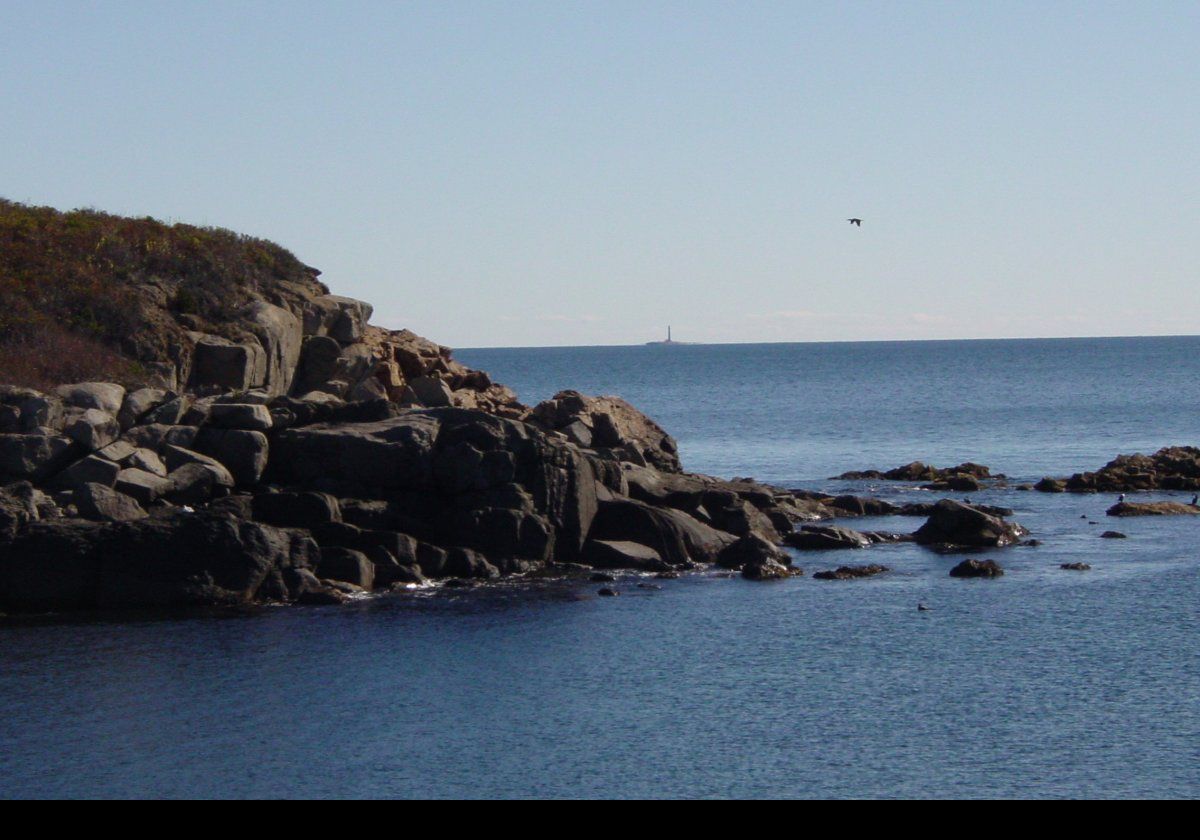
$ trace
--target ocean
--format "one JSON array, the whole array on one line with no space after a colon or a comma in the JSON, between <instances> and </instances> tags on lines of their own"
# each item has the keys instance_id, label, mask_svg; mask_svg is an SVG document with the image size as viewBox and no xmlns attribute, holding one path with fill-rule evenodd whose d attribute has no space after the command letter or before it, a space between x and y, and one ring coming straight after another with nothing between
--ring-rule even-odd
<instances>
[{"instance_id":1,"label":"ocean","mask_svg":"<svg viewBox=\"0 0 1200 840\"><path fill-rule=\"evenodd\" d=\"M932 797L1190 797L1200 795L1200 564L1196 549L1200 518L1106 519L1111 497L1025 493L1009 487L970 494L973 500L1010 507L1041 545L977 552L1000 561L1008 573L997 580L952 580L947 571L957 560L908 544L796 555L808 576L767 584L700 574L641 590L633 577L618 583L619 598L597 598L595 584L507 582L478 590L382 597L341 608L263 608L230 612L0 621L0 797ZM1200 337L1160 338L461 350L456 358L490 372L531 404L565 388L624 396L675 435L687 470L904 501L932 501L940 496L903 484L830 480L846 470L886 469L918 459L944 467L971 459L1009 476L1012 484L1099 467L1118 454L1200 442ZM872 579L827 583L810 574L848 562L886 564L893 571ZM877 517L848 523L864 530L913 530L921 520ZM1061 563L1089 562L1090 572L1064 572ZM1129 539L1102 540L1099 533L1115 526ZM1188 494L1154 493L1145 497L1187 501Z\"/></svg>"}]
</instances>

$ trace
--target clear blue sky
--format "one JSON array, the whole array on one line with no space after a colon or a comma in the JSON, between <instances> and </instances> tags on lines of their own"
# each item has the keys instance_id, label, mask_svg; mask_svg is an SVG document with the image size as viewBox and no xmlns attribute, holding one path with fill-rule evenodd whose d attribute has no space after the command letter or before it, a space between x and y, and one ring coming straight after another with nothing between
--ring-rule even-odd
<instances>
[{"instance_id":1,"label":"clear blue sky","mask_svg":"<svg viewBox=\"0 0 1200 840\"><path fill-rule=\"evenodd\" d=\"M1087 2L595 3L0 2L0 196L67 209L80 206L230 228L275 239L321 270L335 292L373 301L382 326L406 326L451 346L628 343L656 338L672 323L676 338L701 342L1200 333L1200 3Z\"/></svg>"}]
</instances>

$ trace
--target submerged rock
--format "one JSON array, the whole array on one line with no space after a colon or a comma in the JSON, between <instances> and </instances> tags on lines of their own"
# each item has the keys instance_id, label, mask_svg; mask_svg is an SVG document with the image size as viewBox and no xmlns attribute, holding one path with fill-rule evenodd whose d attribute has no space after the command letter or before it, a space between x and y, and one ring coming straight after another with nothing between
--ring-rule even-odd
<instances>
[{"instance_id":1,"label":"submerged rock","mask_svg":"<svg viewBox=\"0 0 1200 840\"><path fill-rule=\"evenodd\" d=\"M940 468L917 461L886 471L872 470L847 472L835 477L834 480L880 480L918 482L937 482L957 485L948 489L977 489L979 479L1003 478L999 475L993 477L988 466L967 462L948 468Z\"/></svg>"},{"instance_id":2,"label":"submerged rock","mask_svg":"<svg viewBox=\"0 0 1200 840\"><path fill-rule=\"evenodd\" d=\"M1184 515L1200 515L1200 507L1173 502L1120 502L1107 509L1106 515L1116 517L1143 516Z\"/></svg>"},{"instance_id":3,"label":"submerged rock","mask_svg":"<svg viewBox=\"0 0 1200 840\"><path fill-rule=\"evenodd\" d=\"M839 567L835 570L828 570L815 573L812 578L822 580L848 580L869 577L890 571L889 567L875 564L867 565L845 566Z\"/></svg>"},{"instance_id":4,"label":"submerged rock","mask_svg":"<svg viewBox=\"0 0 1200 840\"><path fill-rule=\"evenodd\" d=\"M787 578L800 573L799 570L795 570L775 560L768 559L757 563L748 563L742 566L741 571L742 577L749 580L757 581L778 580Z\"/></svg>"},{"instance_id":5,"label":"submerged rock","mask_svg":"<svg viewBox=\"0 0 1200 840\"><path fill-rule=\"evenodd\" d=\"M993 578L1002 576L1005 572L995 561L989 560L966 559L954 567L949 573L950 577L967 578Z\"/></svg>"}]
</instances>

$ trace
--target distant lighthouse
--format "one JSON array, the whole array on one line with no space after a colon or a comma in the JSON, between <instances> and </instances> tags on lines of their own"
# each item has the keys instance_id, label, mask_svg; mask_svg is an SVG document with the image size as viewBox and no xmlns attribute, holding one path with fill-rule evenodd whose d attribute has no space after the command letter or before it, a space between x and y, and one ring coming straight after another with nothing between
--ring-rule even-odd
<instances>
[{"instance_id":1,"label":"distant lighthouse","mask_svg":"<svg viewBox=\"0 0 1200 840\"><path fill-rule=\"evenodd\" d=\"M647 342L647 346L671 346L679 344L679 342L675 342L672 337L672 328L669 324L668 328L666 340L653 341Z\"/></svg>"}]
</instances>

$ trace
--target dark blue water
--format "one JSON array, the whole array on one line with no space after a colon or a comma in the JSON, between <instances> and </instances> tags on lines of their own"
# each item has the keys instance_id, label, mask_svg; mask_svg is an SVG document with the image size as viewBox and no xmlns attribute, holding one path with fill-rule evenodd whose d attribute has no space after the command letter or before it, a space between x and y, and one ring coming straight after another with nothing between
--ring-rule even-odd
<instances>
[{"instance_id":1,"label":"dark blue water","mask_svg":"<svg viewBox=\"0 0 1200 840\"><path fill-rule=\"evenodd\" d=\"M840 583L801 578L769 585L699 575L647 592L624 580L619 599L599 599L590 585L510 583L490 590L381 598L346 608L274 608L238 615L0 624L0 796L681 797L1062 797L1197 796L1200 792L1199 520L1121 520L1127 540L1099 540L1111 499L992 490L975 498L1011 506L1044 545L993 552L1009 573L994 582L950 579L951 559L908 545L878 546L851 554L807 553L798 560L810 572L848 562L881 562L895 570L878 578ZM676 434L689 469L924 500L931 494L908 487L831 483L823 477L853 468L890 467L919 457L942 465L971 458L1021 478L1097 467L1118 452L1197 442L1199 339L463 351L458 357L492 372L532 402L564 387L625 395ZM875 519L855 526L911 531L917 520ZM1068 573L1057 566L1077 559L1093 564L1092 572Z\"/></svg>"}]
</instances>

